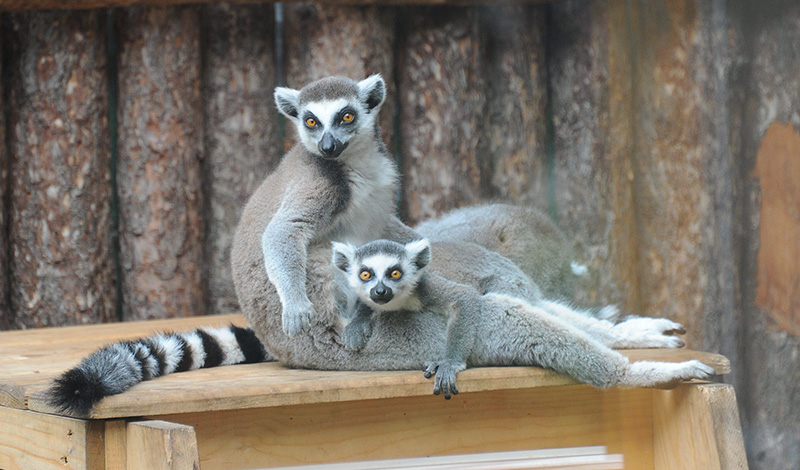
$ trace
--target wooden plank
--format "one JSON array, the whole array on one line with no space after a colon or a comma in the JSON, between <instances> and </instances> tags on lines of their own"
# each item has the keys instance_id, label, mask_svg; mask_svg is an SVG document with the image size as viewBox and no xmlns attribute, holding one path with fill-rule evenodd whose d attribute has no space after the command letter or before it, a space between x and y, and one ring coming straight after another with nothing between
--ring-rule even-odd
<instances>
[{"instance_id":1,"label":"wooden plank","mask_svg":"<svg viewBox=\"0 0 800 470\"><path fill-rule=\"evenodd\" d=\"M634 86L632 75L631 32L628 6L631 2L612 0L608 1L569 1L556 3L552 7L548 46L548 63L553 121L553 170L554 200L557 222L581 251L577 259L589 267L590 278L578 286L576 302L586 305L618 304L626 312L639 312L637 261L637 236L635 225L632 149L634 122L632 118Z\"/></svg>"},{"instance_id":2,"label":"wooden plank","mask_svg":"<svg viewBox=\"0 0 800 470\"><path fill-rule=\"evenodd\" d=\"M10 258L2 269L10 273L12 318L9 324L15 328L94 323L112 320L115 314L115 296L111 238L110 146L107 107L105 16L100 12L25 12L10 15L9 47L8 140L10 161L8 178L15 182L8 196L8 238Z\"/></svg>"},{"instance_id":3,"label":"wooden plank","mask_svg":"<svg viewBox=\"0 0 800 470\"><path fill-rule=\"evenodd\" d=\"M679 469L715 470L748 469L735 397L732 386L721 384L708 384L706 385L683 385L671 392L654 392L655 460L656 470Z\"/></svg>"},{"instance_id":4,"label":"wooden plank","mask_svg":"<svg viewBox=\"0 0 800 470\"><path fill-rule=\"evenodd\" d=\"M125 470L128 468L127 459L127 429L128 423L124 420L108 420L104 422L105 463L105 470Z\"/></svg>"},{"instance_id":5,"label":"wooden plank","mask_svg":"<svg viewBox=\"0 0 800 470\"><path fill-rule=\"evenodd\" d=\"M204 95L205 150L202 166L206 216L204 278L208 299L207 314L227 313L239 310L231 275L230 248L242 207L267 174L273 169L282 155L279 136L278 114L275 108L272 95L275 86L274 7L270 4L248 5L219 4L206 7L203 11L203 29L206 33L202 50Z\"/></svg>"},{"instance_id":6,"label":"wooden plank","mask_svg":"<svg viewBox=\"0 0 800 470\"><path fill-rule=\"evenodd\" d=\"M92 411L92 418L108 418L215 410L236 409L386 398L409 396L432 396L432 383L416 371L386 371L362 372L298 370L288 369L276 363L232 366L171 375L140 384L120 395L109 397L98 403ZM469 369L459 375L459 389L465 393L495 390L548 387L576 383L573 379L548 370L532 367L511 368L497 367ZM22 378L11 378L25 387L28 407L37 411L58 412L47 404L43 391L48 383L40 378L35 382L26 381ZM720 356L698 353L692 356L712 365L721 365ZM638 351L625 352L635 357ZM662 358L669 359L671 354L665 353Z\"/></svg>"},{"instance_id":7,"label":"wooden plank","mask_svg":"<svg viewBox=\"0 0 800 470\"><path fill-rule=\"evenodd\" d=\"M486 190L486 162L478 153L481 129L486 108L485 35L475 8L433 7L418 7L403 10L399 18L398 73L401 142L402 204L403 219L412 225L448 209L480 201Z\"/></svg>"},{"instance_id":8,"label":"wooden plank","mask_svg":"<svg viewBox=\"0 0 800 470\"><path fill-rule=\"evenodd\" d=\"M797 228L797 218L781 218L781 211L789 207L795 213L797 178L791 171L800 156L791 150L800 132L800 54L796 39L800 33L800 4L790 0L770 1L758 6L745 2L741 14L749 48L745 60L747 73L743 77L748 104L743 113L743 148L740 154L739 171L744 175L742 200L744 207L740 225L745 246L742 257L741 293L744 313L741 318L742 361L737 389L745 429L748 457L754 469L790 470L797 467L800 445L800 336L797 331L796 311L786 308L786 302L796 301L797 290L785 289L779 298L776 294L780 288L776 282L797 279L798 263L790 260L791 252L795 251L791 235ZM785 257L775 257L775 251L785 253Z\"/></svg>"},{"instance_id":9,"label":"wooden plank","mask_svg":"<svg viewBox=\"0 0 800 470\"><path fill-rule=\"evenodd\" d=\"M653 469L653 446L638 438L652 428L652 406L651 391L641 389L600 391L586 386L570 386L460 394L448 403L434 396L411 397L220 412L171 415L158 418L186 424L195 428L200 446L200 459L204 469L227 468L244 468L411 457L450 455L474 452L492 452L572 446L606 445L610 453L623 453L627 469ZM615 432L604 431L604 407L623 416L624 424L615 428ZM624 448L631 451L626 454L619 450ZM623 440L636 444L624 445Z\"/></svg>"},{"instance_id":10,"label":"wooden plank","mask_svg":"<svg viewBox=\"0 0 800 470\"><path fill-rule=\"evenodd\" d=\"M48 415L33 412L0 407L0 422L5 423L0 428L0 468L7 470L25 470L32 469L43 470L56 469L93 470L103 467L104 453L102 438L102 423Z\"/></svg>"},{"instance_id":11,"label":"wooden plank","mask_svg":"<svg viewBox=\"0 0 800 470\"><path fill-rule=\"evenodd\" d=\"M395 9L378 6L359 6L322 4L309 2L295 3L290 2L284 6L285 74L285 85L296 89L311 81L331 75L342 75L359 81L372 74L381 73L387 86L387 98L379 114L382 134L390 152L394 153L394 121L396 108L394 71ZM296 132L292 129L286 129L287 150L296 139Z\"/></svg>"},{"instance_id":12,"label":"wooden plank","mask_svg":"<svg viewBox=\"0 0 800 470\"><path fill-rule=\"evenodd\" d=\"M386 469L433 469L437 470L460 469L567 469L624 469L622 455L608 455L604 446L592 447L568 448L467 454L438 457L413 458L311 465L306 466L278 467L284 470L363 470Z\"/></svg>"},{"instance_id":13,"label":"wooden plank","mask_svg":"<svg viewBox=\"0 0 800 470\"><path fill-rule=\"evenodd\" d=\"M10 251L7 239L7 228L6 203L8 164L8 159L5 132L6 125L5 112L0 112L0 142L4 143L0 147L0 267L0 292L0 330L10 329L12 322L12 313L10 309L8 255ZM3 40L4 34L2 21L0 21L0 77L3 77ZM0 93L0 110L5 110L3 93Z\"/></svg>"},{"instance_id":14,"label":"wooden plank","mask_svg":"<svg viewBox=\"0 0 800 470\"><path fill-rule=\"evenodd\" d=\"M199 9L192 7L149 8L137 7L119 11L119 141L118 176L123 312L125 320L195 315L204 312L202 277L202 244L203 232L200 169L203 126L200 95L200 24Z\"/></svg>"},{"instance_id":15,"label":"wooden plank","mask_svg":"<svg viewBox=\"0 0 800 470\"><path fill-rule=\"evenodd\" d=\"M199 469L200 465L198 454L197 440L194 429L192 427L164 421L144 421L127 423L127 463L129 468L139 469L168 470Z\"/></svg>"},{"instance_id":16,"label":"wooden plank","mask_svg":"<svg viewBox=\"0 0 800 470\"><path fill-rule=\"evenodd\" d=\"M162 6L205 3L214 3L219 0L4 0L0 6L0 11L36 10L45 9L80 9L103 8L125 7L141 5ZM369 5L382 4L389 5L412 4L441 4L445 3L456 4L476 4L485 3L486 0L367 0L326 0L322 3L337 5ZM255 3L262 2L271 3L271 0L233 0L227 3ZM515 3L520 0L491 0L498 3ZM546 3L554 0L523 0L532 3ZM295 3L301 2L305 0L290 0L286 3Z\"/></svg>"}]
</instances>

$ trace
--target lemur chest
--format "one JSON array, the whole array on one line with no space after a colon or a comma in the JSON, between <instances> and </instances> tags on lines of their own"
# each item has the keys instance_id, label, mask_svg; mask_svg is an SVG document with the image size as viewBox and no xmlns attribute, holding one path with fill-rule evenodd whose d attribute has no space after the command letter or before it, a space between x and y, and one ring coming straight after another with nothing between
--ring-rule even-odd
<instances>
[{"instance_id":1,"label":"lemur chest","mask_svg":"<svg viewBox=\"0 0 800 470\"><path fill-rule=\"evenodd\" d=\"M346 169L345 174L349 200L341 212L336 215L326 238L332 240L360 245L367 242L381 237L387 221L394 213L395 187L395 180L393 172L366 172L353 169Z\"/></svg>"}]
</instances>

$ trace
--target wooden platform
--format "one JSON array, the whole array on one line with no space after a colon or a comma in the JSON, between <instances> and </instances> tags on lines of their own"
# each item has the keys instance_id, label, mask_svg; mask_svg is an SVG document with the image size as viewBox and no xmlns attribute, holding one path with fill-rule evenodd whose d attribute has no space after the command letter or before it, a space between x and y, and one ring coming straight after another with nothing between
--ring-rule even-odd
<instances>
[{"instance_id":1,"label":"wooden platform","mask_svg":"<svg viewBox=\"0 0 800 470\"><path fill-rule=\"evenodd\" d=\"M431 394L433 384L418 372L329 372L287 369L275 363L223 367L171 375L138 385L126 393L102 400L88 421L59 415L44 402L42 393L52 378L98 347L112 341L144 335L159 330L187 330L199 325L246 324L240 315L223 316L0 333L0 441L0 469L61 468L89 469L154 468L249 468L568 447L606 446L609 453L622 454L627 469L710 469L747 468L733 388L720 384L688 383L671 390L631 389L597 390L560 375L537 368L486 368L466 370L459 377L460 394L448 402ZM730 366L723 356L692 351L637 350L625 352L632 360L651 359L674 361L697 358L725 374Z\"/></svg>"}]
</instances>

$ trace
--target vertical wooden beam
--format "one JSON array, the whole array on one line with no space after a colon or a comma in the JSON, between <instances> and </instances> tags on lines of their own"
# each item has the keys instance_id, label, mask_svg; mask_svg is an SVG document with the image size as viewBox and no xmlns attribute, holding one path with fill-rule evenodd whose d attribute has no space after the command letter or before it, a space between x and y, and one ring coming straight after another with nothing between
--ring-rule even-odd
<instances>
[{"instance_id":1,"label":"vertical wooden beam","mask_svg":"<svg viewBox=\"0 0 800 470\"><path fill-rule=\"evenodd\" d=\"M110 161L107 104L105 31L104 13L99 11L73 12L31 12L10 14L9 49L9 125L10 179L16 182L10 189L9 240L11 247L11 301L15 313L13 327L28 327L90 323L110 320L114 317L115 300L110 237Z\"/></svg>"},{"instance_id":2,"label":"vertical wooden beam","mask_svg":"<svg viewBox=\"0 0 800 470\"><path fill-rule=\"evenodd\" d=\"M559 224L585 253L579 259L589 266L591 276L579 290L576 299L579 303L591 305L615 303L630 312L638 312L637 234L635 228L633 154L633 98L635 82L632 76L631 37L631 12L623 0L606 1L566 1L553 4L551 26L548 38L548 58L554 145L553 177L556 214Z\"/></svg>"},{"instance_id":3,"label":"vertical wooden beam","mask_svg":"<svg viewBox=\"0 0 800 470\"><path fill-rule=\"evenodd\" d=\"M119 143L118 174L123 313L126 320L170 317L201 314L204 309L202 281L202 243L203 237L200 167L203 127L200 94L200 17L198 7L133 7L122 10L119 19Z\"/></svg>"},{"instance_id":4,"label":"vertical wooden beam","mask_svg":"<svg viewBox=\"0 0 800 470\"><path fill-rule=\"evenodd\" d=\"M440 7L416 7L403 10L400 18L398 72L403 189L403 219L412 224L451 208L478 202L486 192L488 174L486 159L479 154L483 118L486 111L485 53L486 35L479 20L476 8Z\"/></svg>"},{"instance_id":5,"label":"vertical wooden beam","mask_svg":"<svg viewBox=\"0 0 800 470\"><path fill-rule=\"evenodd\" d=\"M0 468L7 470L25 470L30 469L53 470L92 470L104 467L103 422L75 419L4 407L0 407L0 422L5 423L0 429Z\"/></svg>"},{"instance_id":6,"label":"vertical wooden beam","mask_svg":"<svg viewBox=\"0 0 800 470\"><path fill-rule=\"evenodd\" d=\"M128 422L126 435L127 447L127 464L129 468L160 470L169 470L200 469L200 464L197 443L197 439L194 429L190 426L163 421Z\"/></svg>"},{"instance_id":7,"label":"vertical wooden beam","mask_svg":"<svg viewBox=\"0 0 800 470\"><path fill-rule=\"evenodd\" d=\"M9 286L8 277L10 273L9 263L9 256L10 248L7 241L7 233L6 201L7 188L8 160L5 131L6 126L5 115L4 96L6 88L2 65L3 59L3 40L4 36L3 19L0 16L0 330L9 329L12 322L12 313L10 309Z\"/></svg>"},{"instance_id":8,"label":"vertical wooden beam","mask_svg":"<svg viewBox=\"0 0 800 470\"><path fill-rule=\"evenodd\" d=\"M790 253L797 252L797 240L791 237L798 228L797 210L798 178L794 169L798 160L797 142L800 138L800 70L800 4L789 0L774 0L757 5L742 1L749 71L746 77L748 101L741 128L744 142L739 161L744 184L745 215L738 224L746 240L741 285L745 313L742 317L744 351L742 357L744 379L738 391L743 406L748 456L752 468L784 470L796 468L800 450L800 336L798 332L797 301L798 287L796 283L800 266Z\"/></svg>"},{"instance_id":9,"label":"vertical wooden beam","mask_svg":"<svg viewBox=\"0 0 800 470\"><path fill-rule=\"evenodd\" d=\"M205 7L203 22L206 33L203 50L203 100L205 120L205 154L203 162L206 227L204 276L207 287L209 313L228 313L239 309L231 277L230 250L234 230L238 222L241 209L257 186L278 162L282 154L277 114L272 95L275 85L274 8L273 4L244 5L218 4Z\"/></svg>"},{"instance_id":10,"label":"vertical wooden beam","mask_svg":"<svg viewBox=\"0 0 800 470\"><path fill-rule=\"evenodd\" d=\"M284 5L285 15L284 53L285 61L285 85L296 89L311 81L330 75L339 75L358 80L379 72L387 83L387 99L380 112L380 123L384 138L391 153L394 148L393 126L395 107L393 48L396 39L394 8L374 6L343 6L312 3L288 3ZM287 130L287 141L294 141L294 130Z\"/></svg>"},{"instance_id":11,"label":"vertical wooden beam","mask_svg":"<svg viewBox=\"0 0 800 470\"><path fill-rule=\"evenodd\" d=\"M127 461L127 421L118 419L116 420L107 420L103 422L104 426L104 436L105 450L104 454L105 460L105 466L104 470L125 470L128 468Z\"/></svg>"},{"instance_id":12,"label":"vertical wooden beam","mask_svg":"<svg viewBox=\"0 0 800 470\"><path fill-rule=\"evenodd\" d=\"M655 470L681 470L686 469L709 470L731 470L748 468L744 447L735 394L732 386L721 384L708 384L704 385L684 384L672 391L654 391Z\"/></svg>"},{"instance_id":13,"label":"vertical wooden beam","mask_svg":"<svg viewBox=\"0 0 800 470\"><path fill-rule=\"evenodd\" d=\"M548 179L546 103L547 97L547 65L545 61L546 7L535 5L483 7L478 13L487 34L487 66L485 72L487 103L481 135L480 155L488 167L488 192L485 196L538 207L543 210L548 209L550 188ZM454 160L458 155L450 155Z\"/></svg>"}]
</instances>

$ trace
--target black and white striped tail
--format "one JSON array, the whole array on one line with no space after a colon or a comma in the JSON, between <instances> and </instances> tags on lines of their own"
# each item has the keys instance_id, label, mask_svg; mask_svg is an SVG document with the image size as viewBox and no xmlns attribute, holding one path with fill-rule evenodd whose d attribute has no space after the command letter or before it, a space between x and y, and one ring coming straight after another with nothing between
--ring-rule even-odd
<instances>
[{"instance_id":1,"label":"black and white striped tail","mask_svg":"<svg viewBox=\"0 0 800 470\"><path fill-rule=\"evenodd\" d=\"M104 397L121 393L142 381L177 372L234 364L267 362L273 360L251 329L232 326L217 328L199 328L193 331L180 333L163 333L140 339L110 344L89 355L78 365L62 374L48 392L49 402L64 412L79 416L86 416L94 405Z\"/></svg>"}]
</instances>

